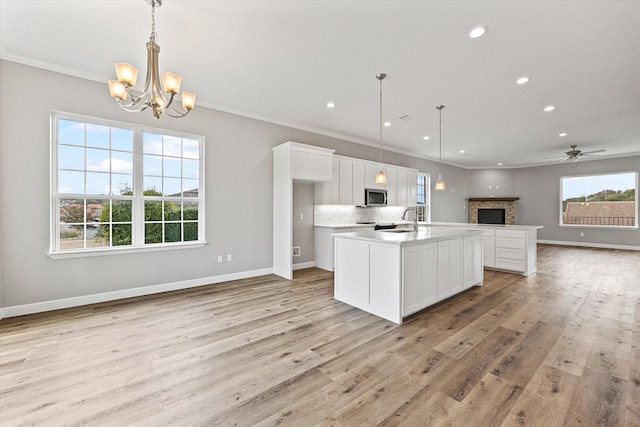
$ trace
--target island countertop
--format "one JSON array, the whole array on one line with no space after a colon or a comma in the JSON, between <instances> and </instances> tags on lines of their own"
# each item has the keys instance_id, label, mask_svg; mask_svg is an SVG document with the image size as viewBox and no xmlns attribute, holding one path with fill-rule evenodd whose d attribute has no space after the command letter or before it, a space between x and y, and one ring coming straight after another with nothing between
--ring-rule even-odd
<instances>
[{"instance_id":1,"label":"island countertop","mask_svg":"<svg viewBox=\"0 0 640 427\"><path fill-rule=\"evenodd\" d=\"M406 230L406 228L401 228L377 231L367 230L336 234L333 237L340 238L344 238L374 242L393 244L404 246L434 242L458 238L462 238L482 234L482 230L469 228L441 227L437 227L419 226L418 231L398 231L401 230Z\"/></svg>"}]
</instances>

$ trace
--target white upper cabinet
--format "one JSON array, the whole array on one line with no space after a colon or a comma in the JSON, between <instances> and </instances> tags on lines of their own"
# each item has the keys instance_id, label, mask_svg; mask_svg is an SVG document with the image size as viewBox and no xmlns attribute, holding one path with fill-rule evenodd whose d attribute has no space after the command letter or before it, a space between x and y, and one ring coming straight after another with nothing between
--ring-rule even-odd
<instances>
[{"instance_id":1,"label":"white upper cabinet","mask_svg":"<svg viewBox=\"0 0 640 427\"><path fill-rule=\"evenodd\" d=\"M332 180L333 174L333 150L326 149L318 147L314 147L296 143L291 143L292 163L292 178L298 180L317 182L327 182Z\"/></svg>"},{"instance_id":2,"label":"white upper cabinet","mask_svg":"<svg viewBox=\"0 0 640 427\"><path fill-rule=\"evenodd\" d=\"M408 206L408 170L399 168L397 170L397 205L402 206ZM415 185L413 188L415 194Z\"/></svg>"},{"instance_id":3,"label":"white upper cabinet","mask_svg":"<svg viewBox=\"0 0 640 427\"><path fill-rule=\"evenodd\" d=\"M346 159L339 159L339 204L345 204L349 205L353 204L353 161Z\"/></svg>"},{"instance_id":4,"label":"white upper cabinet","mask_svg":"<svg viewBox=\"0 0 640 427\"><path fill-rule=\"evenodd\" d=\"M359 206L364 205L365 201L365 163L362 161L353 160L352 165L352 184L353 204Z\"/></svg>"},{"instance_id":5,"label":"white upper cabinet","mask_svg":"<svg viewBox=\"0 0 640 427\"><path fill-rule=\"evenodd\" d=\"M407 169L407 202L405 206L410 206L412 207L417 205L416 197L416 191L417 171L414 169Z\"/></svg>"},{"instance_id":6,"label":"white upper cabinet","mask_svg":"<svg viewBox=\"0 0 640 427\"><path fill-rule=\"evenodd\" d=\"M386 189L385 184L376 184L375 179L376 175L380 168L380 164L371 162L365 162L365 188L382 189Z\"/></svg>"},{"instance_id":7,"label":"white upper cabinet","mask_svg":"<svg viewBox=\"0 0 640 427\"><path fill-rule=\"evenodd\" d=\"M388 204L392 206L399 205L398 200L398 168L391 166L385 165L385 174L387 179L386 190L387 190Z\"/></svg>"}]
</instances>

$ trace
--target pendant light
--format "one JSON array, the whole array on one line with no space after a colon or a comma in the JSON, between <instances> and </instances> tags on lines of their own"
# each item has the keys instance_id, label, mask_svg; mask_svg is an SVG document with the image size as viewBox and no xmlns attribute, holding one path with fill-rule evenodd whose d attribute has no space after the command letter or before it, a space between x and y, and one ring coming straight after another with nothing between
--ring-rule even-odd
<instances>
[{"instance_id":1,"label":"pendant light","mask_svg":"<svg viewBox=\"0 0 640 427\"><path fill-rule=\"evenodd\" d=\"M379 94L380 102L380 115L379 119L380 133L380 159L379 170L375 178L375 184L387 184L387 179L385 173L383 169L382 160L382 143L383 121L382 84L382 80L386 77L386 74L381 73L376 76L380 83L380 96Z\"/></svg>"},{"instance_id":2,"label":"pendant light","mask_svg":"<svg viewBox=\"0 0 640 427\"><path fill-rule=\"evenodd\" d=\"M445 190L445 183L442 176L441 172L442 160L442 109L446 106L442 105L435 106L439 113L439 124L440 132L439 155L439 161L438 176L437 181L435 185L435 191L441 191Z\"/></svg>"}]
</instances>

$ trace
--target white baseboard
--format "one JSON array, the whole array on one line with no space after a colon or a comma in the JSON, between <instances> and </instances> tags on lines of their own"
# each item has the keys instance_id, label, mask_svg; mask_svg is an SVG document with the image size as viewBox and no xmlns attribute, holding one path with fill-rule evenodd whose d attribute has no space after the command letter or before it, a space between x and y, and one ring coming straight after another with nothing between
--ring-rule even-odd
<instances>
[{"instance_id":1,"label":"white baseboard","mask_svg":"<svg viewBox=\"0 0 640 427\"><path fill-rule=\"evenodd\" d=\"M298 270L302 269L315 267L315 261L310 262L296 264L293 264L292 269L294 270Z\"/></svg>"},{"instance_id":2,"label":"white baseboard","mask_svg":"<svg viewBox=\"0 0 640 427\"><path fill-rule=\"evenodd\" d=\"M640 246L622 245L606 244L583 242L562 241L546 240L538 240L537 243L547 244L569 246L590 247L597 248L616 249L625 250L640 251Z\"/></svg>"},{"instance_id":3,"label":"white baseboard","mask_svg":"<svg viewBox=\"0 0 640 427\"><path fill-rule=\"evenodd\" d=\"M271 268L221 275L169 283L134 288L76 297L62 299L0 308L0 319L67 308L134 297L142 296L218 283L272 274L274 270Z\"/></svg>"}]
</instances>

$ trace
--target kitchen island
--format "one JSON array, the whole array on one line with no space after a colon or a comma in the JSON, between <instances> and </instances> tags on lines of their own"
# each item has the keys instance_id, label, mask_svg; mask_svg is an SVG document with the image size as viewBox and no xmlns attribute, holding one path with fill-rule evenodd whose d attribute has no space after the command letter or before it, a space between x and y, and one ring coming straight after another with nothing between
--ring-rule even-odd
<instances>
[{"instance_id":1,"label":"kitchen island","mask_svg":"<svg viewBox=\"0 0 640 427\"><path fill-rule=\"evenodd\" d=\"M334 235L334 297L341 301L396 323L402 323L403 318L475 285L480 286L483 282L483 254L482 231L470 229L420 226L417 232L404 230L368 231L359 231Z\"/></svg>"}]
</instances>

